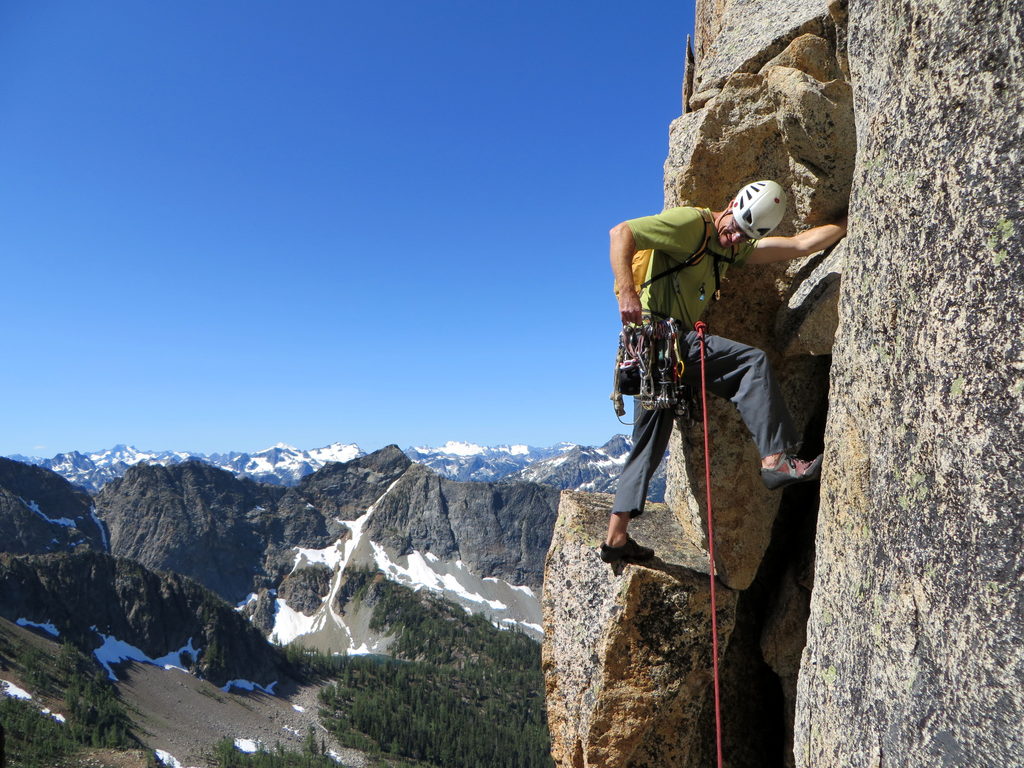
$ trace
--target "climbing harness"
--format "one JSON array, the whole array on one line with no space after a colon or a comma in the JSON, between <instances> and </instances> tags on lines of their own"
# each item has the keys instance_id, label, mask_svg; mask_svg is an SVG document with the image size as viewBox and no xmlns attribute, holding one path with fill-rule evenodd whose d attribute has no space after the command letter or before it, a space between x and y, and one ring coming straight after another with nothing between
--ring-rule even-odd
<instances>
[{"instance_id":1,"label":"climbing harness","mask_svg":"<svg viewBox=\"0 0 1024 768\"><path fill-rule=\"evenodd\" d=\"M705 476L710 584L710 604L711 612L713 669L717 764L718 768L723 767L722 738L722 727L720 701L719 659L718 644L716 586L710 465L710 450L706 388L705 363L705 344L706 324L699 320L694 326L699 340L701 372L701 396L703 419Z\"/></svg>"},{"instance_id":2,"label":"climbing harness","mask_svg":"<svg viewBox=\"0 0 1024 768\"><path fill-rule=\"evenodd\" d=\"M624 325L620 333L611 399L620 422L625 412L622 395L635 395L644 409L650 410L672 408L681 416L687 414L688 388L682 381L684 363L679 341L683 333L681 324L673 318L649 318L641 325Z\"/></svg>"}]
</instances>

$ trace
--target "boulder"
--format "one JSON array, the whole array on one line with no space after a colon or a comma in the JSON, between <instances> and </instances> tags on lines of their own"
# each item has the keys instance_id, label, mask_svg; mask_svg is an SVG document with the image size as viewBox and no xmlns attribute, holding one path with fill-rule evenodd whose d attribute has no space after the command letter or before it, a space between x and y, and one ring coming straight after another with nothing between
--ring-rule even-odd
<instances>
[{"instance_id":1,"label":"boulder","mask_svg":"<svg viewBox=\"0 0 1024 768\"><path fill-rule=\"evenodd\" d=\"M631 525L631 534L639 543L656 548L656 558L646 564L609 566L597 555L611 509L610 496L563 491L554 537L547 557L543 594L544 626L543 665L546 677L548 715L555 761L558 768L687 766L704 764L714 734L708 719L712 711L712 660L710 588L706 555L693 546L667 505L653 504ZM736 593L723 587L717 590L720 655L725 654L735 617Z\"/></svg>"}]
</instances>

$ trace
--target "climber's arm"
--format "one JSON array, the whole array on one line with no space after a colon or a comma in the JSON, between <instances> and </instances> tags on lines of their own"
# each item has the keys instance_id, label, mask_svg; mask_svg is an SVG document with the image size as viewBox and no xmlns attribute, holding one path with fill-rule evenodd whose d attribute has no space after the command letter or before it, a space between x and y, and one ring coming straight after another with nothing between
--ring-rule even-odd
<instances>
[{"instance_id":1,"label":"climber's arm","mask_svg":"<svg viewBox=\"0 0 1024 768\"><path fill-rule=\"evenodd\" d=\"M642 305L633 283L632 264L632 257L636 249L636 244L631 228L624 222L610 230L610 260L617 290L621 321L625 323L642 323Z\"/></svg>"},{"instance_id":2,"label":"climber's arm","mask_svg":"<svg viewBox=\"0 0 1024 768\"><path fill-rule=\"evenodd\" d=\"M789 237L766 237L758 240L753 251L747 260L746 264L762 264L789 260L807 256L825 249L836 243L847 233L847 216L834 223L818 226Z\"/></svg>"}]
</instances>

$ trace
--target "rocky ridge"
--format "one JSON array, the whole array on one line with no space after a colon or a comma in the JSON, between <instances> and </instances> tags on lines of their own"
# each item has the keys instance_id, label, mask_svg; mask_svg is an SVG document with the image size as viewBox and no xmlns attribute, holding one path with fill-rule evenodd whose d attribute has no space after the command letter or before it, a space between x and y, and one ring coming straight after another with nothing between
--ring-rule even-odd
<instances>
[{"instance_id":1,"label":"rocky ridge","mask_svg":"<svg viewBox=\"0 0 1024 768\"><path fill-rule=\"evenodd\" d=\"M107 483L123 476L129 468L142 463L170 466L190 461L199 461L227 470L238 476L265 483L288 486L296 483L303 477L332 462L344 462L364 454L356 445L336 443L329 446L305 452L283 443L255 453L233 452L208 455L177 451L143 451L130 446L118 445L110 449L84 454L78 451L57 454L53 458L30 457L15 455L8 458L24 463L36 465L60 474L74 484L91 493L96 493Z\"/></svg>"},{"instance_id":2,"label":"rocky ridge","mask_svg":"<svg viewBox=\"0 0 1024 768\"><path fill-rule=\"evenodd\" d=\"M429 467L439 474L452 480L465 481L494 482L511 475L537 462L556 458L575 446L565 443L545 448L519 445L483 446L449 440L443 447L410 447L404 451L411 460Z\"/></svg>"},{"instance_id":3,"label":"rocky ridge","mask_svg":"<svg viewBox=\"0 0 1024 768\"><path fill-rule=\"evenodd\" d=\"M96 652L112 640L115 646L126 642L153 660L175 655L176 663L222 687L233 680L246 680L268 688L288 676L288 666L280 651L268 645L260 633L215 595L189 579L173 573L156 574L134 562L95 552L37 556L0 554L0 588L5 596L0 605L0 615L12 622L47 627L49 632L72 642L86 653Z\"/></svg>"},{"instance_id":4,"label":"rocky ridge","mask_svg":"<svg viewBox=\"0 0 1024 768\"><path fill-rule=\"evenodd\" d=\"M602 490L613 488L618 476L616 463L629 448L622 448L623 435L618 435L599 448L562 443L545 449L523 445L487 446L451 441L440 447L411 447L403 451L411 460L429 467L443 477L464 482L495 482L503 480L541 482L563 489ZM336 443L326 447L307 451L282 444L254 453L233 452L209 455L171 451L141 451L131 446L119 445L111 449L85 454L75 451L48 458L11 456L13 460L46 468L61 475L89 493L98 493L106 484L123 476L131 467L141 464L170 466L197 461L223 469L239 477L270 485L295 486L303 478L332 463L345 463L366 454L357 445ZM652 484L652 500L663 500L664 474L660 472Z\"/></svg>"},{"instance_id":5,"label":"rocky ridge","mask_svg":"<svg viewBox=\"0 0 1024 768\"><path fill-rule=\"evenodd\" d=\"M614 492L621 470L632 447L631 439L623 435L617 435L600 447L573 446L557 456L538 460L513 474L507 476L506 480L521 480L540 483L564 490L574 490L588 492ZM665 471L663 466L658 468L650 483L647 497L652 501L659 502L664 501L665 487Z\"/></svg>"},{"instance_id":6,"label":"rocky ridge","mask_svg":"<svg viewBox=\"0 0 1024 768\"><path fill-rule=\"evenodd\" d=\"M21 554L68 551L77 548L102 551L107 548L106 529L95 515L91 498L58 475L40 468L0 457L0 536L4 551Z\"/></svg>"}]
</instances>

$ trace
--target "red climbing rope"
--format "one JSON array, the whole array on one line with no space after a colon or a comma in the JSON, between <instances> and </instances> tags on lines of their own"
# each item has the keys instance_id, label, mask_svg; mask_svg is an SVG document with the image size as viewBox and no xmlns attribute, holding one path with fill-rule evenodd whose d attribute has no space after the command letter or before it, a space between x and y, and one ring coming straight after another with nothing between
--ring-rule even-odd
<instances>
[{"instance_id":1,"label":"red climbing rope","mask_svg":"<svg viewBox=\"0 0 1024 768\"><path fill-rule=\"evenodd\" d=\"M710 450L705 371L705 338L706 324L699 321L694 325L700 344L701 378L701 392L703 419L706 496L710 585L714 694L716 737L717 761L718 768L722 768L723 764L719 668L715 566L710 466Z\"/></svg>"}]
</instances>

